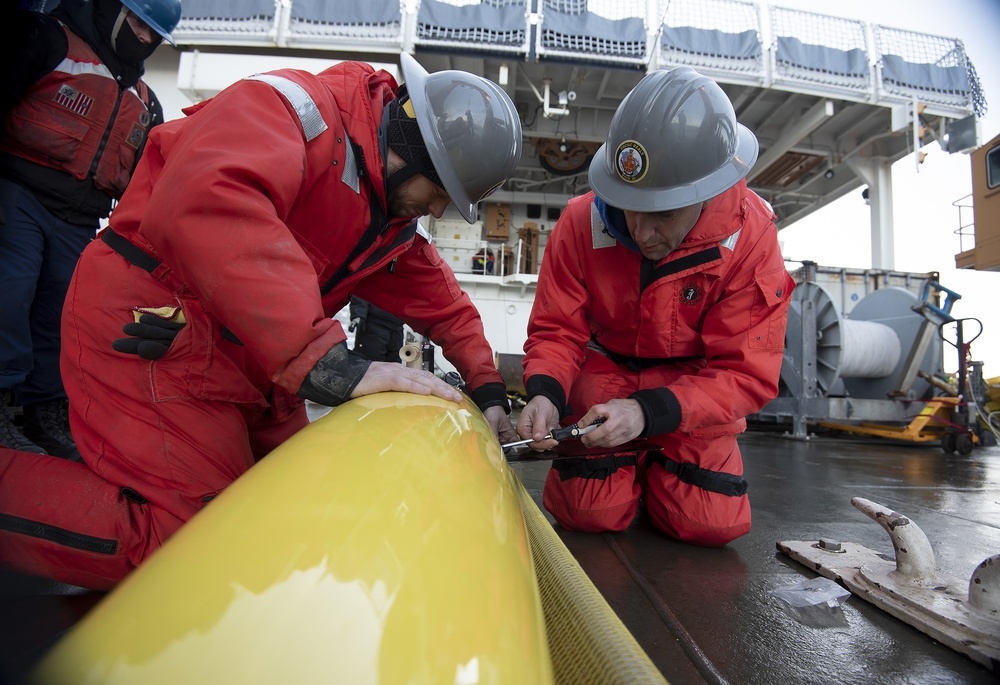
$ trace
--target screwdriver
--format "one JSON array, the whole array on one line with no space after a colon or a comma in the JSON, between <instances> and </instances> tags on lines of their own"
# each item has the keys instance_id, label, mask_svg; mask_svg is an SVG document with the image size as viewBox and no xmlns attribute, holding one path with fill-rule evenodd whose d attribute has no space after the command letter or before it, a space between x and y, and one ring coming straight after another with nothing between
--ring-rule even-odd
<instances>
[{"instance_id":1,"label":"screwdriver","mask_svg":"<svg viewBox=\"0 0 1000 685\"><path fill-rule=\"evenodd\" d=\"M590 432L605 421L605 418L600 417L590 424L582 429L576 424L563 428L555 428L541 440L552 439L559 441L571 438L578 438L583 435ZM501 445L504 450L510 448L526 444L537 441L533 439L526 439Z\"/></svg>"}]
</instances>

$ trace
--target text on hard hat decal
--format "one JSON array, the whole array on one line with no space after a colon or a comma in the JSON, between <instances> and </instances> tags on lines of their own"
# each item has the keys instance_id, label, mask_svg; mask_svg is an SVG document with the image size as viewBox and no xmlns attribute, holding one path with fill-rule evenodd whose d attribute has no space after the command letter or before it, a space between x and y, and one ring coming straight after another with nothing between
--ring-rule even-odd
<instances>
[{"instance_id":1,"label":"text on hard hat decal","mask_svg":"<svg viewBox=\"0 0 1000 685\"><path fill-rule=\"evenodd\" d=\"M645 176L648 167L646 151L641 144L633 140L626 140L619 145L616 154L616 169L620 178L626 182L633 183L640 181Z\"/></svg>"}]
</instances>

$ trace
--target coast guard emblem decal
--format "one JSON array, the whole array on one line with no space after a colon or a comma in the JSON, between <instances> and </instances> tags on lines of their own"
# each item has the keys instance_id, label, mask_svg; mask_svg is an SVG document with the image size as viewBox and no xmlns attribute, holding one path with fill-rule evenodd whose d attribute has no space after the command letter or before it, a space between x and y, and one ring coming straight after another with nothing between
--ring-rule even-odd
<instances>
[{"instance_id":1,"label":"coast guard emblem decal","mask_svg":"<svg viewBox=\"0 0 1000 685\"><path fill-rule=\"evenodd\" d=\"M633 140L626 140L619 145L616 152L616 170L620 178L626 182L633 183L640 181L646 174L648 167L647 153L641 144Z\"/></svg>"}]
</instances>

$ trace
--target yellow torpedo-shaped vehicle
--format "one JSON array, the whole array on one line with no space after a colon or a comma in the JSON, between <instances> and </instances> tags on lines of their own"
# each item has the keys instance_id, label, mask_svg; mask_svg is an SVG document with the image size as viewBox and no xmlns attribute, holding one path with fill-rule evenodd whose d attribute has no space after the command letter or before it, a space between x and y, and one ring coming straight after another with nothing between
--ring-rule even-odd
<instances>
[{"instance_id":1,"label":"yellow torpedo-shaped vehicle","mask_svg":"<svg viewBox=\"0 0 1000 685\"><path fill-rule=\"evenodd\" d=\"M385 393L350 401L305 428L234 483L110 594L48 653L33 674L36 683L59 684L324 683L366 684L429 683L528 685L553 681L538 587L515 480L490 429L475 406L412 395Z\"/></svg>"}]
</instances>

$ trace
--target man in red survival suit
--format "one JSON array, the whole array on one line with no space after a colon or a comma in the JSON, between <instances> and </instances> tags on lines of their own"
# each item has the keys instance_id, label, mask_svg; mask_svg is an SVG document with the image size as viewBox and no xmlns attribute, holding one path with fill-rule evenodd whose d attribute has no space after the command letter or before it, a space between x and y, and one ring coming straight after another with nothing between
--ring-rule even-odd
<instances>
[{"instance_id":1,"label":"man in red survival suit","mask_svg":"<svg viewBox=\"0 0 1000 685\"><path fill-rule=\"evenodd\" d=\"M469 393L501 440L515 438L504 385L474 306L415 219L428 213L438 218L452 201L467 221L476 221L478 202L507 178L521 155L521 126L509 97L490 81L457 70L428 74L411 56L402 54L403 88L387 72L349 61L315 75L292 69L250 76L157 128L107 230L83 252L64 309L62 366L70 401L70 420L84 463L7 450L0 452L0 562L15 570L89 588L110 588L261 457L307 424L304 399L332 406L351 398L384 391L410 392L460 401L459 392L427 371L367 359L347 349L345 330L332 318L355 294L404 319L414 330L433 339L462 375Z\"/></svg>"},{"instance_id":2,"label":"man in red survival suit","mask_svg":"<svg viewBox=\"0 0 1000 685\"><path fill-rule=\"evenodd\" d=\"M613 448L640 437L656 442L663 450L555 460L544 487L543 503L564 528L588 532L624 530L631 522L642 497L652 524L672 538L700 545L720 546L750 531L751 517L737 435L746 429L745 417L776 396L792 280L784 267L770 205L748 189L744 178L758 157L756 136L737 122L730 100L715 82L686 67L648 74L624 99L613 118L606 142L593 159L588 174L593 192L570 201L548 240L525 344L524 377L529 400L518 421L517 432L537 450L557 444L544 436L561 422L587 426L602 417L606 421L581 438L585 447Z\"/></svg>"}]
</instances>

